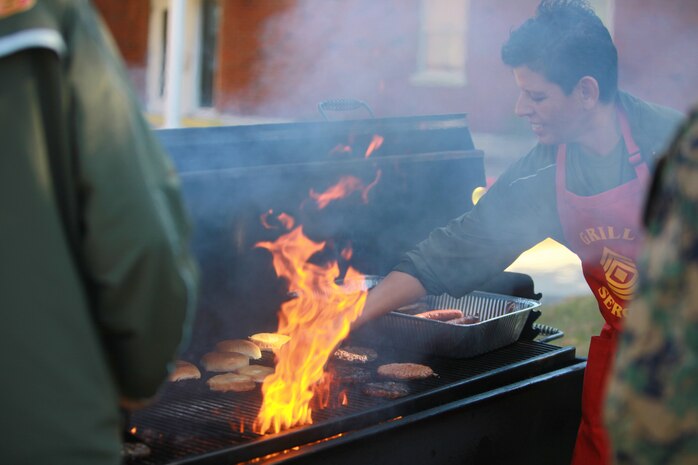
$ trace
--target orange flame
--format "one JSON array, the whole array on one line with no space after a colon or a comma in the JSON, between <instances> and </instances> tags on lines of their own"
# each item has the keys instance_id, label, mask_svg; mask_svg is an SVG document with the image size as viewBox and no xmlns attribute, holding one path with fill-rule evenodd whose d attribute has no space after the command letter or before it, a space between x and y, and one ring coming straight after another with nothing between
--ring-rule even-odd
<instances>
[{"instance_id":1,"label":"orange flame","mask_svg":"<svg viewBox=\"0 0 698 465\"><path fill-rule=\"evenodd\" d=\"M381 170L377 170L376 178L366 187L361 180L353 176L345 176L341 177L338 183L330 187L324 192L319 194L312 189L310 191L309 196L316 201L319 209L323 209L333 201L344 198L355 191L360 191L362 202L367 203L369 193L379 181L382 174Z\"/></svg>"},{"instance_id":2,"label":"orange flame","mask_svg":"<svg viewBox=\"0 0 698 465\"><path fill-rule=\"evenodd\" d=\"M332 382L332 378L330 374L326 372L324 372L320 381L319 381L312 386L313 396L311 404L311 408L318 409L324 409L330 406L330 394Z\"/></svg>"},{"instance_id":3,"label":"orange flame","mask_svg":"<svg viewBox=\"0 0 698 465\"><path fill-rule=\"evenodd\" d=\"M341 288L335 281L339 274L338 264L334 262L324 266L308 263L310 257L324 248L325 243L316 243L307 238L300 226L272 242L261 242L256 245L272 252L273 265L278 276L286 278L297 297L282 304L279 319L278 333L290 336L290 340L278 351L275 373L267 377L262 386L263 402L255 423L255 430L262 435L270 431L277 432L294 426L312 423L312 411L310 404L315 386L323 380L323 367L337 345L348 335L351 323L361 314L368 292L361 290L352 292ZM350 267L345 279L363 279L362 275Z\"/></svg>"},{"instance_id":4,"label":"orange flame","mask_svg":"<svg viewBox=\"0 0 698 465\"><path fill-rule=\"evenodd\" d=\"M265 229L276 229L276 226L272 226L268 221L269 216L273 214L273 210L269 209L268 211L264 213L260 216L260 220L262 224Z\"/></svg>"},{"instance_id":5,"label":"orange flame","mask_svg":"<svg viewBox=\"0 0 698 465\"><path fill-rule=\"evenodd\" d=\"M351 247L348 247L344 249L343 249L340 254L343 259L347 261L351 260L351 259L353 255L353 249L352 251Z\"/></svg>"},{"instance_id":6,"label":"orange flame","mask_svg":"<svg viewBox=\"0 0 698 465\"><path fill-rule=\"evenodd\" d=\"M270 459L276 457L288 454L292 451L297 451L302 449L300 448L306 448L314 446L322 443L327 442L343 437L344 433L339 433L332 436L326 437L316 441L305 444L301 446L296 446L278 452L274 452L261 457L256 457L248 461L244 462L240 462L236 465L247 465L255 463L259 463Z\"/></svg>"},{"instance_id":7,"label":"orange flame","mask_svg":"<svg viewBox=\"0 0 698 465\"><path fill-rule=\"evenodd\" d=\"M378 169L376 174L376 178L364 189L362 191L362 200L364 203L368 203L368 193L376 186L380 179L382 175L382 170Z\"/></svg>"},{"instance_id":8,"label":"orange flame","mask_svg":"<svg viewBox=\"0 0 698 465\"><path fill-rule=\"evenodd\" d=\"M346 390L342 390L339 395L339 399L340 405L344 406L348 405L348 398Z\"/></svg>"},{"instance_id":9,"label":"orange flame","mask_svg":"<svg viewBox=\"0 0 698 465\"><path fill-rule=\"evenodd\" d=\"M285 229L289 230L293 228L295 221L293 217L285 213L281 213L280 215L279 213L278 219Z\"/></svg>"},{"instance_id":10,"label":"orange flame","mask_svg":"<svg viewBox=\"0 0 698 465\"><path fill-rule=\"evenodd\" d=\"M285 229L290 230L294 225L295 221L293 217L285 213L281 213L275 218ZM279 229L278 225L274 225L269 222L269 217L273 214L273 210L269 209L268 211L264 213L260 216L260 220L262 224L265 229Z\"/></svg>"},{"instance_id":11,"label":"orange flame","mask_svg":"<svg viewBox=\"0 0 698 465\"><path fill-rule=\"evenodd\" d=\"M339 182L324 192L319 194L312 189L309 194L311 198L315 200L319 209L323 209L331 202L345 197L349 194L363 188L363 184L360 179L353 176L345 176L340 178Z\"/></svg>"},{"instance_id":12,"label":"orange flame","mask_svg":"<svg viewBox=\"0 0 698 465\"><path fill-rule=\"evenodd\" d=\"M374 135L371 142L368 147L365 154L365 158L367 158L376 150L381 146L384 140L383 136L378 135Z\"/></svg>"},{"instance_id":13,"label":"orange flame","mask_svg":"<svg viewBox=\"0 0 698 465\"><path fill-rule=\"evenodd\" d=\"M350 145L339 144L333 148L330 152L332 154L350 154L354 151Z\"/></svg>"}]
</instances>

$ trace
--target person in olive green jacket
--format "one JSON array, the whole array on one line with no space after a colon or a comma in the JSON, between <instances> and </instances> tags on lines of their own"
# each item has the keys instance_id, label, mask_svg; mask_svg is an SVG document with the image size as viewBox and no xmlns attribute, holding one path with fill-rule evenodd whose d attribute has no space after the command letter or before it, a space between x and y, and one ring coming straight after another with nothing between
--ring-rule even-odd
<instances>
[{"instance_id":1,"label":"person in olive green jacket","mask_svg":"<svg viewBox=\"0 0 698 465\"><path fill-rule=\"evenodd\" d=\"M6 0L0 2L0 289L2 324L0 328L0 365L3 371L0 401L0 464L117 464L121 462L119 406L135 406L154 396L187 333L197 290L197 269L188 249L189 230L174 170L143 117L109 35L87 0Z\"/></svg>"}]
</instances>

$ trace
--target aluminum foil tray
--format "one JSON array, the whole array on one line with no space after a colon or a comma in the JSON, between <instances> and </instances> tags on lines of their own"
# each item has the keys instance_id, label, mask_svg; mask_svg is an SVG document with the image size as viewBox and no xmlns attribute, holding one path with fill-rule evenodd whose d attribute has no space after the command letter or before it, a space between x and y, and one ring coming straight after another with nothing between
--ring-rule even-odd
<instances>
[{"instance_id":1,"label":"aluminum foil tray","mask_svg":"<svg viewBox=\"0 0 698 465\"><path fill-rule=\"evenodd\" d=\"M365 325L356 334L358 340L452 358L469 358L491 351L515 342L519 337L531 310L541 305L539 301L529 299L476 291L457 299L447 295L426 297L427 309L460 309L465 314L479 315L481 322L469 325L456 325L396 312L392 312Z\"/></svg>"}]
</instances>

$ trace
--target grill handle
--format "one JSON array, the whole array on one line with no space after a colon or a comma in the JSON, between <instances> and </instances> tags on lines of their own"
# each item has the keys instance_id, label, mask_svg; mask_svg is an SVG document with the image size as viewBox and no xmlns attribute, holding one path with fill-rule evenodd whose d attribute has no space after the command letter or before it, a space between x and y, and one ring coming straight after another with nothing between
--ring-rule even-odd
<instances>
[{"instance_id":1,"label":"grill handle","mask_svg":"<svg viewBox=\"0 0 698 465\"><path fill-rule=\"evenodd\" d=\"M549 342L564 336L564 332L556 328L546 325L540 324L535 322L541 315L541 311L533 309L529 314L521 334L520 339L524 340L528 340L545 343L545 342Z\"/></svg>"},{"instance_id":2,"label":"grill handle","mask_svg":"<svg viewBox=\"0 0 698 465\"><path fill-rule=\"evenodd\" d=\"M326 112L328 111L345 112L357 110L362 108L369 114L370 118L375 118L373 111L371 109L366 102L355 99L347 99L342 98L338 99L330 99L322 101L318 104L318 110L322 116L327 121L331 121Z\"/></svg>"},{"instance_id":3,"label":"grill handle","mask_svg":"<svg viewBox=\"0 0 698 465\"><path fill-rule=\"evenodd\" d=\"M547 325L539 324L534 324L533 328L539 331L538 337L542 337L539 339L535 341L544 343L552 341L563 337L565 333L561 330Z\"/></svg>"}]
</instances>

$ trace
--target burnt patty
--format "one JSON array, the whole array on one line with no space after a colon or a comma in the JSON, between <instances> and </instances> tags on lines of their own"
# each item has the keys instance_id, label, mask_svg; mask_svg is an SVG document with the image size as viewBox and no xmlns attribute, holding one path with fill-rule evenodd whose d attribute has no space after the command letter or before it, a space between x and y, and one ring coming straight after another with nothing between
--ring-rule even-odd
<instances>
[{"instance_id":1,"label":"burnt patty","mask_svg":"<svg viewBox=\"0 0 698 465\"><path fill-rule=\"evenodd\" d=\"M389 381L383 382L373 382L362 385L362 392L367 395L374 397L388 398L391 399L402 397L410 393L407 385L401 382Z\"/></svg>"},{"instance_id":2,"label":"burnt patty","mask_svg":"<svg viewBox=\"0 0 698 465\"><path fill-rule=\"evenodd\" d=\"M377 359L378 355L376 351L370 348L355 346L346 346L335 351L334 357L338 360L354 363L365 363L374 361Z\"/></svg>"},{"instance_id":3,"label":"burnt patty","mask_svg":"<svg viewBox=\"0 0 698 465\"><path fill-rule=\"evenodd\" d=\"M330 370L333 380L343 384L360 383L370 381L372 374L371 370L360 366L344 365L336 365Z\"/></svg>"}]
</instances>

